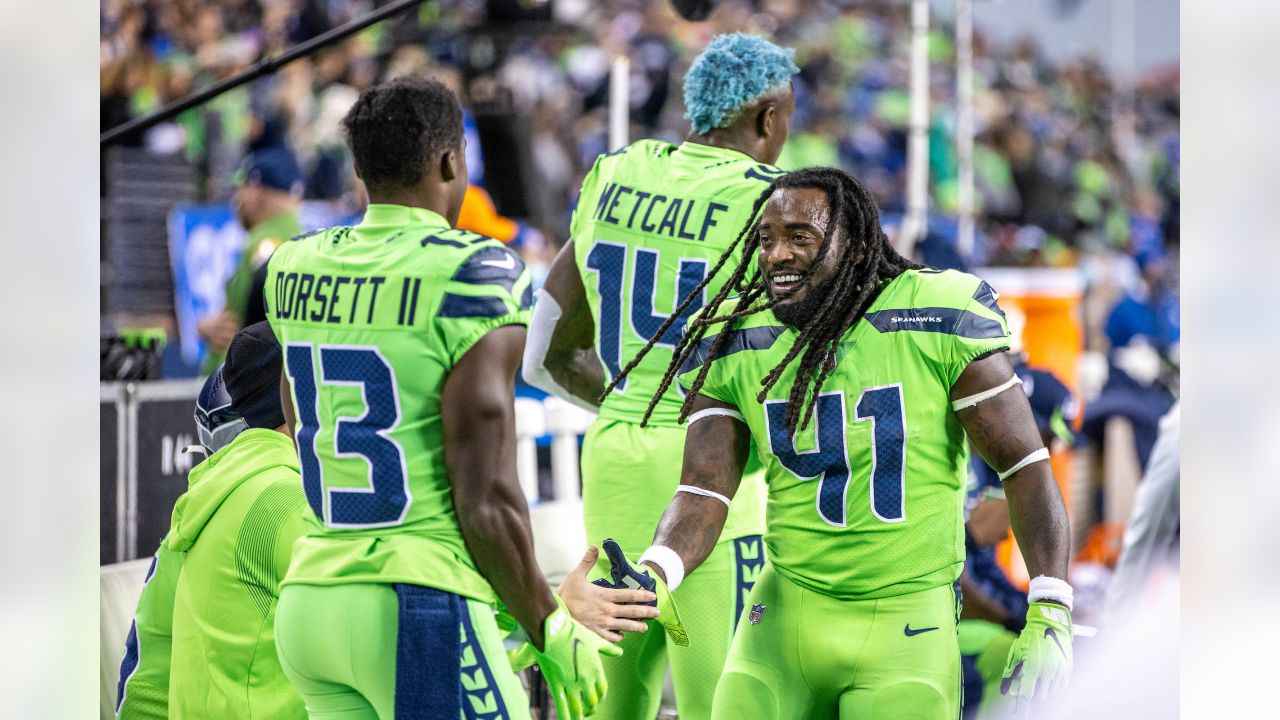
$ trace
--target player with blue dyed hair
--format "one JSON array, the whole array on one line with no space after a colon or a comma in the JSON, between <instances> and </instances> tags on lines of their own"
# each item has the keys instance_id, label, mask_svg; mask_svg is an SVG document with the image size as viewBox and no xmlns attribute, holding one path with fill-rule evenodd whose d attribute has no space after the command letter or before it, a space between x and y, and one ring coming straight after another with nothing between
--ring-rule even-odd
<instances>
[{"instance_id":1,"label":"player with blue dyed hair","mask_svg":"<svg viewBox=\"0 0 1280 720\"><path fill-rule=\"evenodd\" d=\"M740 33L716 36L695 60L686 75L684 84L685 118L690 121L694 135L705 136L717 129L727 128L749 114L744 112L766 101L780 103L791 95L790 78L800 71L794 62L794 50L781 48L759 37Z\"/></svg>"},{"instance_id":2,"label":"player with blue dyed hair","mask_svg":"<svg viewBox=\"0 0 1280 720\"><path fill-rule=\"evenodd\" d=\"M734 34L715 37L694 62L685 77L684 99L692 130L683 144L644 139L599 157L584 181L571 226L571 238L552 266L544 288L537 293L523 361L524 377L533 384L600 414L585 438L582 461L585 526L591 542L613 537L612 549L640 557L666 504L677 492L686 431L676 422L683 397L674 388L657 400L647 427L641 425L687 319L722 287L723 281L712 282L670 323L672 312L711 273L741 227L751 221L753 200L781 171L773 167L788 133L795 102L789 79L798 72L792 53L756 36ZM746 472L726 524L696 576L662 587L658 603L668 633L629 634L621 643L624 655L602 659L609 682L609 694L596 711L599 718L654 718L661 700L664 666L670 661L681 720L710 718L712 696L745 601L763 565L764 487L758 466ZM655 334L662 336L647 357L626 367L627 382L601 398L608 381L624 372L624 359L635 356ZM680 604L683 625L673 613L672 599Z\"/></svg>"}]
</instances>

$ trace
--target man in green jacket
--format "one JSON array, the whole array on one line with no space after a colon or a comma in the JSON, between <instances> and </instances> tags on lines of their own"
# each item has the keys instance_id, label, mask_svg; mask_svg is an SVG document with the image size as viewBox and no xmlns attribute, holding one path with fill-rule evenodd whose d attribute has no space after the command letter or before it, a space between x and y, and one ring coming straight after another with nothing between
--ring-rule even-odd
<instances>
[{"instance_id":1,"label":"man in green jacket","mask_svg":"<svg viewBox=\"0 0 1280 720\"><path fill-rule=\"evenodd\" d=\"M175 504L170 529L161 546L141 596L123 662L117 712L120 718L306 718L305 706L281 670L274 646L274 621L279 582L288 568L294 541L309 530L296 452L280 406L281 350L268 325L264 321L240 331L231 342L223 372L233 407L249 427L191 471L188 490Z\"/></svg>"},{"instance_id":2,"label":"man in green jacket","mask_svg":"<svg viewBox=\"0 0 1280 720\"><path fill-rule=\"evenodd\" d=\"M209 349L202 371L209 375L222 363L230 340L237 331L264 319L262 292L265 265L277 246L302 233L297 213L302 195L302 175L293 153L285 147L258 150L246 157L235 178L236 188L232 201L237 218L248 233L236 269L226 283L224 308L200 319L196 330Z\"/></svg>"}]
</instances>

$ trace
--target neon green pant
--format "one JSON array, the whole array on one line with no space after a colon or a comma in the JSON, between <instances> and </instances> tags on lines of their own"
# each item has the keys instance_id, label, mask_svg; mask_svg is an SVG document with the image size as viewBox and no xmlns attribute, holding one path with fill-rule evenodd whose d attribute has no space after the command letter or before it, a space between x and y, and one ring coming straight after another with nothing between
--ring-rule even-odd
<instances>
[{"instance_id":1,"label":"neon green pant","mask_svg":"<svg viewBox=\"0 0 1280 720\"><path fill-rule=\"evenodd\" d=\"M691 642L687 647L675 646L655 622L647 633L627 635L622 642L623 656L603 658L609 690L593 716L602 720L653 720L660 707L665 667L670 664L680 720L708 720L711 716L711 702L744 601L765 561L764 546L759 534L763 529L765 490L761 471L744 476L717 545L710 557L678 587L674 595ZM585 437L582 458L584 517L589 542L598 545L607 537L615 539L633 562L650 545L660 517L676 491L682 469L685 428L656 426L643 428L634 423L600 418L593 424ZM609 563L603 555L593 577L607 575Z\"/></svg>"},{"instance_id":2,"label":"neon green pant","mask_svg":"<svg viewBox=\"0 0 1280 720\"><path fill-rule=\"evenodd\" d=\"M712 717L716 720L832 720L955 720L960 712L961 670L956 627L957 601L950 586L879 600L843 601L800 587L767 565L753 589L716 690Z\"/></svg>"},{"instance_id":3,"label":"neon green pant","mask_svg":"<svg viewBox=\"0 0 1280 720\"><path fill-rule=\"evenodd\" d=\"M670 662L680 720L705 720L711 717L711 702L734 632L734 624L764 563L764 547L759 535L719 542L709 558L677 588L674 597L690 639L689 646L676 646L657 623L650 623L650 631L640 634L627 634L620 644L624 651L623 656L602 658L609 685L607 694L593 717L605 720L649 720L657 715L661 701L665 666ZM602 575L608 566L606 560L596 573Z\"/></svg>"},{"instance_id":4,"label":"neon green pant","mask_svg":"<svg viewBox=\"0 0 1280 720\"><path fill-rule=\"evenodd\" d=\"M275 624L277 650L285 673L304 700L310 717L315 720L390 720L396 716L398 685L417 668L406 668L398 654L401 606L394 585L358 584L320 586L292 584L282 587ZM427 693L426 702L438 702L447 695L454 704L450 711L422 710L420 717L460 717L466 720L529 719L529 702L519 678L511 671L492 609L485 603L449 595L458 613L437 615L446 626L438 633L443 640L436 654L429 646L419 661L428 666L439 660L439 668L427 668L427 672L444 672L457 677L456 685L446 681L446 692ZM399 697L402 714L406 698Z\"/></svg>"},{"instance_id":5,"label":"neon green pant","mask_svg":"<svg viewBox=\"0 0 1280 720\"><path fill-rule=\"evenodd\" d=\"M966 707L966 716L973 717L983 720L1008 717L1012 708L1012 697L1001 695L999 690L1007 658L1011 647L1018 635L1001 626L987 621L969 619L960 621L958 630L959 646L963 662L971 662L981 678L980 692L975 692L973 698L966 692L966 706L976 703L976 711L972 712Z\"/></svg>"}]
</instances>

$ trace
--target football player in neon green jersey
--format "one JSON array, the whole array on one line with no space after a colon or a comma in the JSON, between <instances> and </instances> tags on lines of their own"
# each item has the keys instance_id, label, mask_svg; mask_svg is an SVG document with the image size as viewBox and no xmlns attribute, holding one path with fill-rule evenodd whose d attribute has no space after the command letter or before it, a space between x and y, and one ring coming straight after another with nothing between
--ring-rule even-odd
<instances>
[{"instance_id":1,"label":"football player in neon green jersey","mask_svg":"<svg viewBox=\"0 0 1280 720\"><path fill-rule=\"evenodd\" d=\"M650 543L653 528L676 489L686 432L676 421L682 397L674 387L650 405L685 321L722 282L713 282L674 320L670 312L701 282L750 216L755 197L781 172L772 166L786 138L794 102L789 79L797 71L792 53L757 37L736 34L717 36L695 60L685 78L684 97L693 132L681 145L645 139L600 157L584 181L571 226L571 238L553 264L543 290L538 292L523 368L529 382L599 413L584 441L582 465L585 524L590 541L613 537L625 552L637 555ZM680 718L705 720L743 602L765 560L762 546L764 487L758 464L739 487L738 500L704 569L677 593L687 637L664 638L660 632L626 637L623 656L604 661L611 693L599 710L601 718L654 718L661 702L664 669L669 659ZM621 374L624 359L635 355L661 327L660 346L599 402L606 381ZM646 409L653 409L648 425L640 426Z\"/></svg>"},{"instance_id":2,"label":"football player in neon green jersey","mask_svg":"<svg viewBox=\"0 0 1280 720\"><path fill-rule=\"evenodd\" d=\"M956 631L958 600L952 587L963 565L963 503L968 454L966 434L1005 483L1013 525L1033 580L1027 628L1010 652L1005 689L1022 701L1038 698L1066 679L1071 663L1070 587L1064 582L1069 546L1066 512L1026 398L1005 355L1009 333L990 286L968 274L922 268L897 255L884 236L873 199L858 182L838 169L812 168L781 176L761 196L762 214L725 253L741 256L720 292L690 322L670 365L688 394L680 413L690 419L680 489L666 510L642 562L661 596L709 557L728 513L752 441L759 450L769 483L766 543L770 562L756 583L715 694L713 716L716 720L827 718L956 718L960 709L961 673Z\"/></svg>"},{"instance_id":3,"label":"football player in neon green jersey","mask_svg":"<svg viewBox=\"0 0 1280 720\"><path fill-rule=\"evenodd\" d=\"M280 405L278 387L282 364L280 348L265 321L239 331L230 343L226 362L207 392L216 395L222 377L237 419L224 423L222 429L235 433L235 422L248 427L190 471L188 491L175 502L171 526L150 568L121 665L117 715L125 720L231 717L299 720L306 717L303 701L284 674L275 653L273 630L279 583L287 570L294 542L312 527L299 481L298 460ZM225 433L201 437L215 444ZM216 414L228 421L224 406Z\"/></svg>"},{"instance_id":4,"label":"football player in neon green jersey","mask_svg":"<svg viewBox=\"0 0 1280 720\"><path fill-rule=\"evenodd\" d=\"M528 701L504 651L494 613L499 599L526 633L562 718L589 716L607 688L598 655L621 652L595 631L641 630L653 609L622 605L628 594L601 595L587 582L585 565L554 595L536 565L526 505L516 479L513 381L521 355L531 296L529 273L516 255L494 240L453 228L467 186L460 107L452 93L435 80L400 78L365 91L342 121L357 170L372 201L360 225L328 229L280 246L268 265L267 316L286 349L281 389L297 440L303 487L318 528L298 541L282 590L276 625L277 649L286 673L302 695L312 718L529 718Z\"/></svg>"}]
</instances>

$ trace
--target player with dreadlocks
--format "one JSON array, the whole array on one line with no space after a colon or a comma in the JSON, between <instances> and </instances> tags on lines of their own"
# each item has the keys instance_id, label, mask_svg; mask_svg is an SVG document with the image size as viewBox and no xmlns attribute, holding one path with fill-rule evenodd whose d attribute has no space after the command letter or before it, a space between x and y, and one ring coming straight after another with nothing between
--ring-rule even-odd
<instances>
[{"instance_id":1,"label":"player with dreadlocks","mask_svg":"<svg viewBox=\"0 0 1280 720\"><path fill-rule=\"evenodd\" d=\"M1006 354L1010 333L991 286L970 274L922 268L894 252L880 226L877 207L864 186L839 169L812 168L779 176L760 195L757 215L707 274L714 277L736 257L724 286L688 324L658 394L676 379L688 390L681 413L689 426L679 487L637 569L609 546L613 577L668 590L697 569L716 543L753 442L765 466L769 492L765 541L770 562L756 580L714 697L712 717L719 720L810 718L955 718L960 708L961 669L956 634L959 599L954 586L964 562L963 507L969 439L1005 484L1012 523L1032 577L1027 627L1011 650L1002 690L1024 703L1038 700L1064 682L1071 668L1071 588L1065 581L1069 542L1066 512L1028 403Z\"/></svg>"},{"instance_id":2,"label":"player with dreadlocks","mask_svg":"<svg viewBox=\"0 0 1280 720\"><path fill-rule=\"evenodd\" d=\"M704 278L751 217L758 193L783 171L772 166L784 146L795 101L790 79L799 71L791 51L759 37L735 33L714 37L689 67L682 87L691 132L681 144L645 138L598 158L584 181L570 228L571 237L550 268L544 287L537 292L522 366L526 381L599 414L582 443L583 524L591 542L610 536L612 552L638 555L650 542L654 528L676 488L686 434L678 419L682 398L669 382L650 404L685 321L700 308L704 298L719 292L722 279L710 284ZM669 665L679 714L683 720L705 720L742 605L765 559L762 547L765 489L758 462L739 486L738 501L700 575L673 595L687 622L678 622L671 603L659 602L671 617L658 616L667 631L631 634L621 642L624 655L603 660L610 692L596 717L613 720L655 717L662 699L664 667ZM646 346L659 348L640 365L631 364L625 386L616 383L602 396L606 383L620 374L624 360Z\"/></svg>"}]
</instances>

